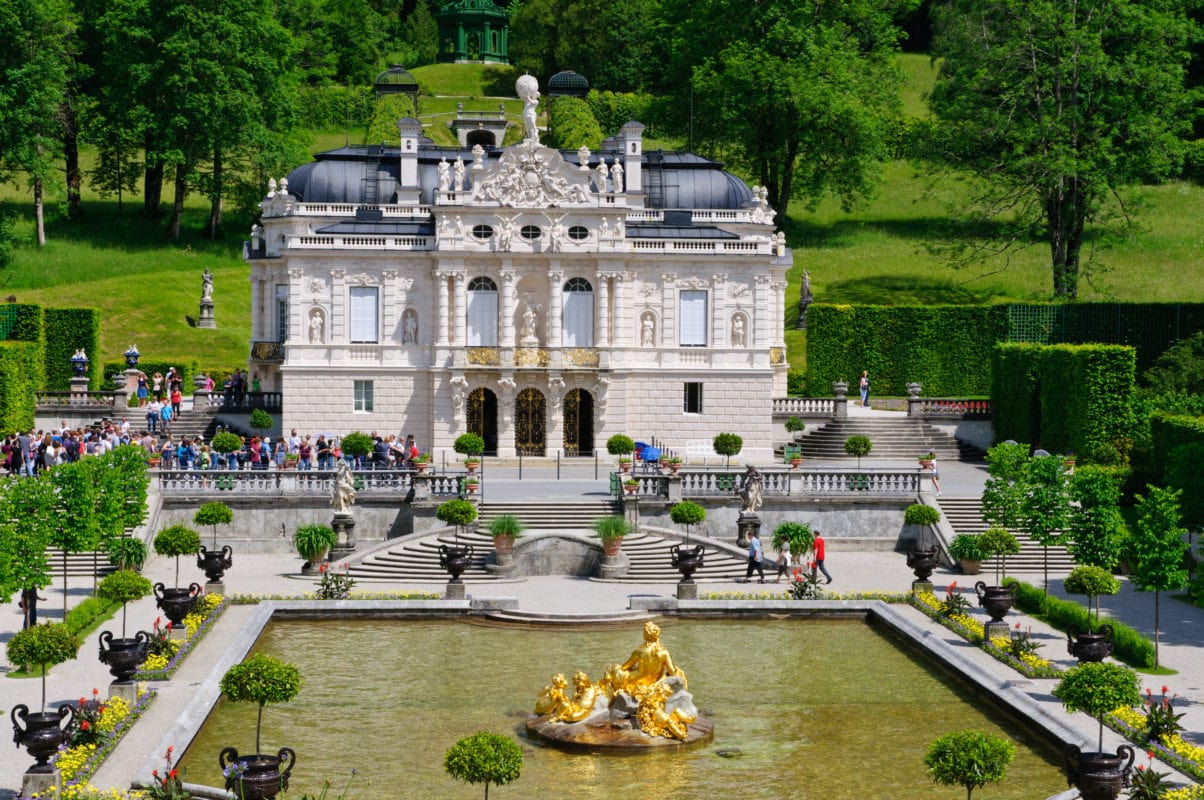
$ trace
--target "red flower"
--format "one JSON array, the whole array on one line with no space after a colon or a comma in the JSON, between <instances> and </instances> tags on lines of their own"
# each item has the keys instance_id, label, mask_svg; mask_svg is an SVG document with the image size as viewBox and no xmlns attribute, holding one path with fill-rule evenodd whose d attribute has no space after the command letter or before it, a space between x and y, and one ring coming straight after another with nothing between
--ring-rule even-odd
<instances>
[{"instance_id":1,"label":"red flower","mask_svg":"<svg viewBox=\"0 0 1204 800\"><path fill-rule=\"evenodd\" d=\"M1154 759L1155 755L1153 751L1150 750L1146 752L1148 757L1151 761Z\"/></svg>"},{"instance_id":2,"label":"red flower","mask_svg":"<svg viewBox=\"0 0 1204 800\"><path fill-rule=\"evenodd\" d=\"M81 730L85 731L90 730L91 726L89 721L85 720L80 723Z\"/></svg>"},{"instance_id":3,"label":"red flower","mask_svg":"<svg viewBox=\"0 0 1204 800\"><path fill-rule=\"evenodd\" d=\"M166 626L166 631L171 631L173 626L173 622L169 621Z\"/></svg>"},{"instance_id":4,"label":"red flower","mask_svg":"<svg viewBox=\"0 0 1204 800\"><path fill-rule=\"evenodd\" d=\"M83 707L86 703L87 702L86 698L82 697L80 697L79 702L79 706Z\"/></svg>"},{"instance_id":5,"label":"red flower","mask_svg":"<svg viewBox=\"0 0 1204 800\"><path fill-rule=\"evenodd\" d=\"M92 691L93 696L95 697L99 695L99 693L98 689L94 687Z\"/></svg>"},{"instance_id":6,"label":"red flower","mask_svg":"<svg viewBox=\"0 0 1204 800\"><path fill-rule=\"evenodd\" d=\"M1015 624L1015 629L1019 630L1020 628L1021 627L1019 622L1018 622L1016 623Z\"/></svg>"},{"instance_id":7,"label":"red flower","mask_svg":"<svg viewBox=\"0 0 1204 800\"><path fill-rule=\"evenodd\" d=\"M1165 695L1168 691L1168 686L1164 684L1161 688L1161 692Z\"/></svg>"},{"instance_id":8,"label":"red flower","mask_svg":"<svg viewBox=\"0 0 1204 800\"><path fill-rule=\"evenodd\" d=\"M958 582L954 581L950 584L948 591L951 592L956 591L957 587L957 583Z\"/></svg>"},{"instance_id":9,"label":"red flower","mask_svg":"<svg viewBox=\"0 0 1204 800\"><path fill-rule=\"evenodd\" d=\"M102 705L98 709L98 714L104 714L106 710L106 707Z\"/></svg>"},{"instance_id":10,"label":"red flower","mask_svg":"<svg viewBox=\"0 0 1204 800\"><path fill-rule=\"evenodd\" d=\"M166 753L166 759L170 760L174 751L174 746L168 746Z\"/></svg>"},{"instance_id":11,"label":"red flower","mask_svg":"<svg viewBox=\"0 0 1204 800\"><path fill-rule=\"evenodd\" d=\"M178 773L176 769L172 769L169 773L169 777L173 779L175 779L176 778Z\"/></svg>"},{"instance_id":12,"label":"red flower","mask_svg":"<svg viewBox=\"0 0 1204 800\"><path fill-rule=\"evenodd\" d=\"M154 624L155 627L159 627L161 624L161 617L157 616L155 621Z\"/></svg>"},{"instance_id":13,"label":"red flower","mask_svg":"<svg viewBox=\"0 0 1204 800\"><path fill-rule=\"evenodd\" d=\"M1145 767L1144 765L1137 764L1136 769L1139 771L1144 771Z\"/></svg>"},{"instance_id":14,"label":"red flower","mask_svg":"<svg viewBox=\"0 0 1204 800\"><path fill-rule=\"evenodd\" d=\"M159 779L159 774L157 770L152 770L152 775L155 779Z\"/></svg>"}]
</instances>

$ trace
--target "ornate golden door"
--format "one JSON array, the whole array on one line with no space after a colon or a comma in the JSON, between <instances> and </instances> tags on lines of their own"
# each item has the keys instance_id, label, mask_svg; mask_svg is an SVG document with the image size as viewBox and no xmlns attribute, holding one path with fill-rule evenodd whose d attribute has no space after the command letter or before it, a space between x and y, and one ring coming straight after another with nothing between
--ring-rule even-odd
<instances>
[{"instance_id":1,"label":"ornate golden door","mask_svg":"<svg viewBox=\"0 0 1204 800\"><path fill-rule=\"evenodd\" d=\"M481 436L485 443L485 449L487 453L496 453L497 443L497 404L496 397L492 391L483 387L478 387L471 392L467 399L467 424L468 432L475 433Z\"/></svg>"},{"instance_id":2,"label":"ornate golden door","mask_svg":"<svg viewBox=\"0 0 1204 800\"><path fill-rule=\"evenodd\" d=\"M519 392L517 397L514 417L515 421L515 447L521 455L540 456L545 455L546 429L546 402L543 394L534 388L526 388Z\"/></svg>"},{"instance_id":3,"label":"ornate golden door","mask_svg":"<svg viewBox=\"0 0 1204 800\"><path fill-rule=\"evenodd\" d=\"M566 455L571 456L581 455L586 456L593 454L593 405L592 396L585 389L574 389L566 393L563 406L563 446Z\"/></svg>"}]
</instances>

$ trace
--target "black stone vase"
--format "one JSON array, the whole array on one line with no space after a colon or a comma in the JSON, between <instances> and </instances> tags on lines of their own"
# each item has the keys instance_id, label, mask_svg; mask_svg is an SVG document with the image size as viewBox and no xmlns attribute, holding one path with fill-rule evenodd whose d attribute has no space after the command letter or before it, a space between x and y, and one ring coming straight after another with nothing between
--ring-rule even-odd
<instances>
[{"instance_id":1,"label":"black stone vase","mask_svg":"<svg viewBox=\"0 0 1204 800\"><path fill-rule=\"evenodd\" d=\"M110 631L103 631L99 637L99 660L108 666L111 673L117 681L129 681L146 658L149 650L150 635L144 631L138 631L133 638L115 638Z\"/></svg>"},{"instance_id":2,"label":"black stone vase","mask_svg":"<svg viewBox=\"0 0 1204 800\"><path fill-rule=\"evenodd\" d=\"M912 569L918 581L927 581L939 563L939 548L935 546L926 550L914 546L907 554L907 566Z\"/></svg>"},{"instance_id":3,"label":"black stone vase","mask_svg":"<svg viewBox=\"0 0 1204 800\"><path fill-rule=\"evenodd\" d=\"M1078 659L1079 663L1090 662L1100 662L1113 652L1114 636L1113 626L1104 623L1097 631L1089 633L1080 633L1077 628L1072 626L1067 630L1068 646L1068 652Z\"/></svg>"},{"instance_id":4,"label":"black stone vase","mask_svg":"<svg viewBox=\"0 0 1204 800\"><path fill-rule=\"evenodd\" d=\"M195 582L190 584L188 588L168 588L161 582L155 584L154 589L157 605L164 613L175 627L182 624L184 619L192 610L202 591L201 586Z\"/></svg>"},{"instance_id":5,"label":"black stone vase","mask_svg":"<svg viewBox=\"0 0 1204 800\"><path fill-rule=\"evenodd\" d=\"M202 545L197 557L197 567L203 570L209 583L215 583L220 582L226 570L232 568L232 548L226 545L219 551L209 551Z\"/></svg>"},{"instance_id":6,"label":"black stone vase","mask_svg":"<svg viewBox=\"0 0 1204 800\"><path fill-rule=\"evenodd\" d=\"M60 745L67 740L69 731L75 719L76 711L70 704L64 704L55 711L48 712L30 713L27 705L19 704L12 709L11 716L14 734L14 742L19 746L24 746L37 763L28 769L28 773L50 773L54 769L47 761L57 752ZM19 719L24 722L24 729L19 722Z\"/></svg>"},{"instance_id":7,"label":"black stone vase","mask_svg":"<svg viewBox=\"0 0 1204 800\"><path fill-rule=\"evenodd\" d=\"M1127 745L1119 745L1116 754L1093 752L1083 752L1075 745L1066 745L1064 752L1064 764L1070 785L1077 787L1083 800L1116 800L1122 790L1130 785L1130 777L1135 755L1134 749Z\"/></svg>"},{"instance_id":8,"label":"black stone vase","mask_svg":"<svg viewBox=\"0 0 1204 800\"><path fill-rule=\"evenodd\" d=\"M1003 618L1016 603L1014 583L1007 586L987 586L984 581L980 581L975 584L975 590L978 597L980 607L986 610L992 623L1001 622Z\"/></svg>"},{"instance_id":9,"label":"black stone vase","mask_svg":"<svg viewBox=\"0 0 1204 800\"><path fill-rule=\"evenodd\" d=\"M680 545L671 545L670 552L673 566L680 571L683 576L681 582L687 584L694 583L693 573L703 566L704 554L704 548L701 544L693 547L684 547Z\"/></svg>"},{"instance_id":10,"label":"black stone vase","mask_svg":"<svg viewBox=\"0 0 1204 800\"><path fill-rule=\"evenodd\" d=\"M450 583L462 583L460 576L470 565L473 549L471 545L450 547L446 545L439 545L440 565L452 575Z\"/></svg>"},{"instance_id":11,"label":"black stone vase","mask_svg":"<svg viewBox=\"0 0 1204 800\"><path fill-rule=\"evenodd\" d=\"M219 766L226 777L225 789L234 793L241 800L271 800L281 791L288 789L290 775L296 759L295 752L289 748L281 748L276 755L257 754L239 757L236 748L226 747L218 755Z\"/></svg>"}]
</instances>

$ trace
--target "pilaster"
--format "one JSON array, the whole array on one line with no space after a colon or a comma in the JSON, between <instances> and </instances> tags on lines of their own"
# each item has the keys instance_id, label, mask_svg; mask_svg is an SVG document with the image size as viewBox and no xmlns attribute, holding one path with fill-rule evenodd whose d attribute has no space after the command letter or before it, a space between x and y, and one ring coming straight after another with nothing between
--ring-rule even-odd
<instances>
[{"instance_id":1,"label":"pilaster","mask_svg":"<svg viewBox=\"0 0 1204 800\"><path fill-rule=\"evenodd\" d=\"M449 332L448 283L449 273L439 270L434 273L434 278L436 301L436 345L445 347L449 345Z\"/></svg>"},{"instance_id":2,"label":"pilaster","mask_svg":"<svg viewBox=\"0 0 1204 800\"><path fill-rule=\"evenodd\" d=\"M515 328L514 324L516 289L516 272L511 267L511 259L504 259L500 275L502 281L501 292L501 331L500 346L504 348L513 348L515 344Z\"/></svg>"},{"instance_id":3,"label":"pilaster","mask_svg":"<svg viewBox=\"0 0 1204 800\"><path fill-rule=\"evenodd\" d=\"M595 346L601 348L609 347L610 343L609 329L610 325L609 313L610 309L609 276L605 274L598 274L597 278L598 292L596 293L595 334Z\"/></svg>"},{"instance_id":4,"label":"pilaster","mask_svg":"<svg viewBox=\"0 0 1204 800\"><path fill-rule=\"evenodd\" d=\"M548 327L548 348L558 349L562 347L562 299L564 275L557 262L548 273L548 277L550 289L550 299L547 315Z\"/></svg>"},{"instance_id":5,"label":"pilaster","mask_svg":"<svg viewBox=\"0 0 1204 800\"><path fill-rule=\"evenodd\" d=\"M466 295L467 273L464 269L452 271L452 276L454 284L453 320L454 324L454 335L453 344L462 347L466 345Z\"/></svg>"}]
</instances>

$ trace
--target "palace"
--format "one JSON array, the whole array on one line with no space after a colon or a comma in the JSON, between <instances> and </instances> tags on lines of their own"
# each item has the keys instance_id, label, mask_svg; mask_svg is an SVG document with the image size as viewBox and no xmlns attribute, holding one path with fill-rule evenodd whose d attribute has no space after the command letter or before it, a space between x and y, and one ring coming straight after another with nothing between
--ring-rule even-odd
<instances>
[{"instance_id":1,"label":"palace","mask_svg":"<svg viewBox=\"0 0 1204 800\"><path fill-rule=\"evenodd\" d=\"M526 104L524 141L509 147L434 147L414 118L399 120L399 146L348 147L324 153L272 186L243 255L252 267L252 365L265 389L283 392L282 428L307 431L411 433L437 454L466 430L483 435L489 452L512 455L589 455L615 432L677 448L727 430L742 434L748 458L769 459L773 396L785 396L787 367L783 337L785 275L792 262L762 188L751 188L718 164L690 153L644 151L641 124L631 121L597 153L560 151L540 145L535 125L536 81L523 75L517 87Z\"/></svg>"}]
</instances>

